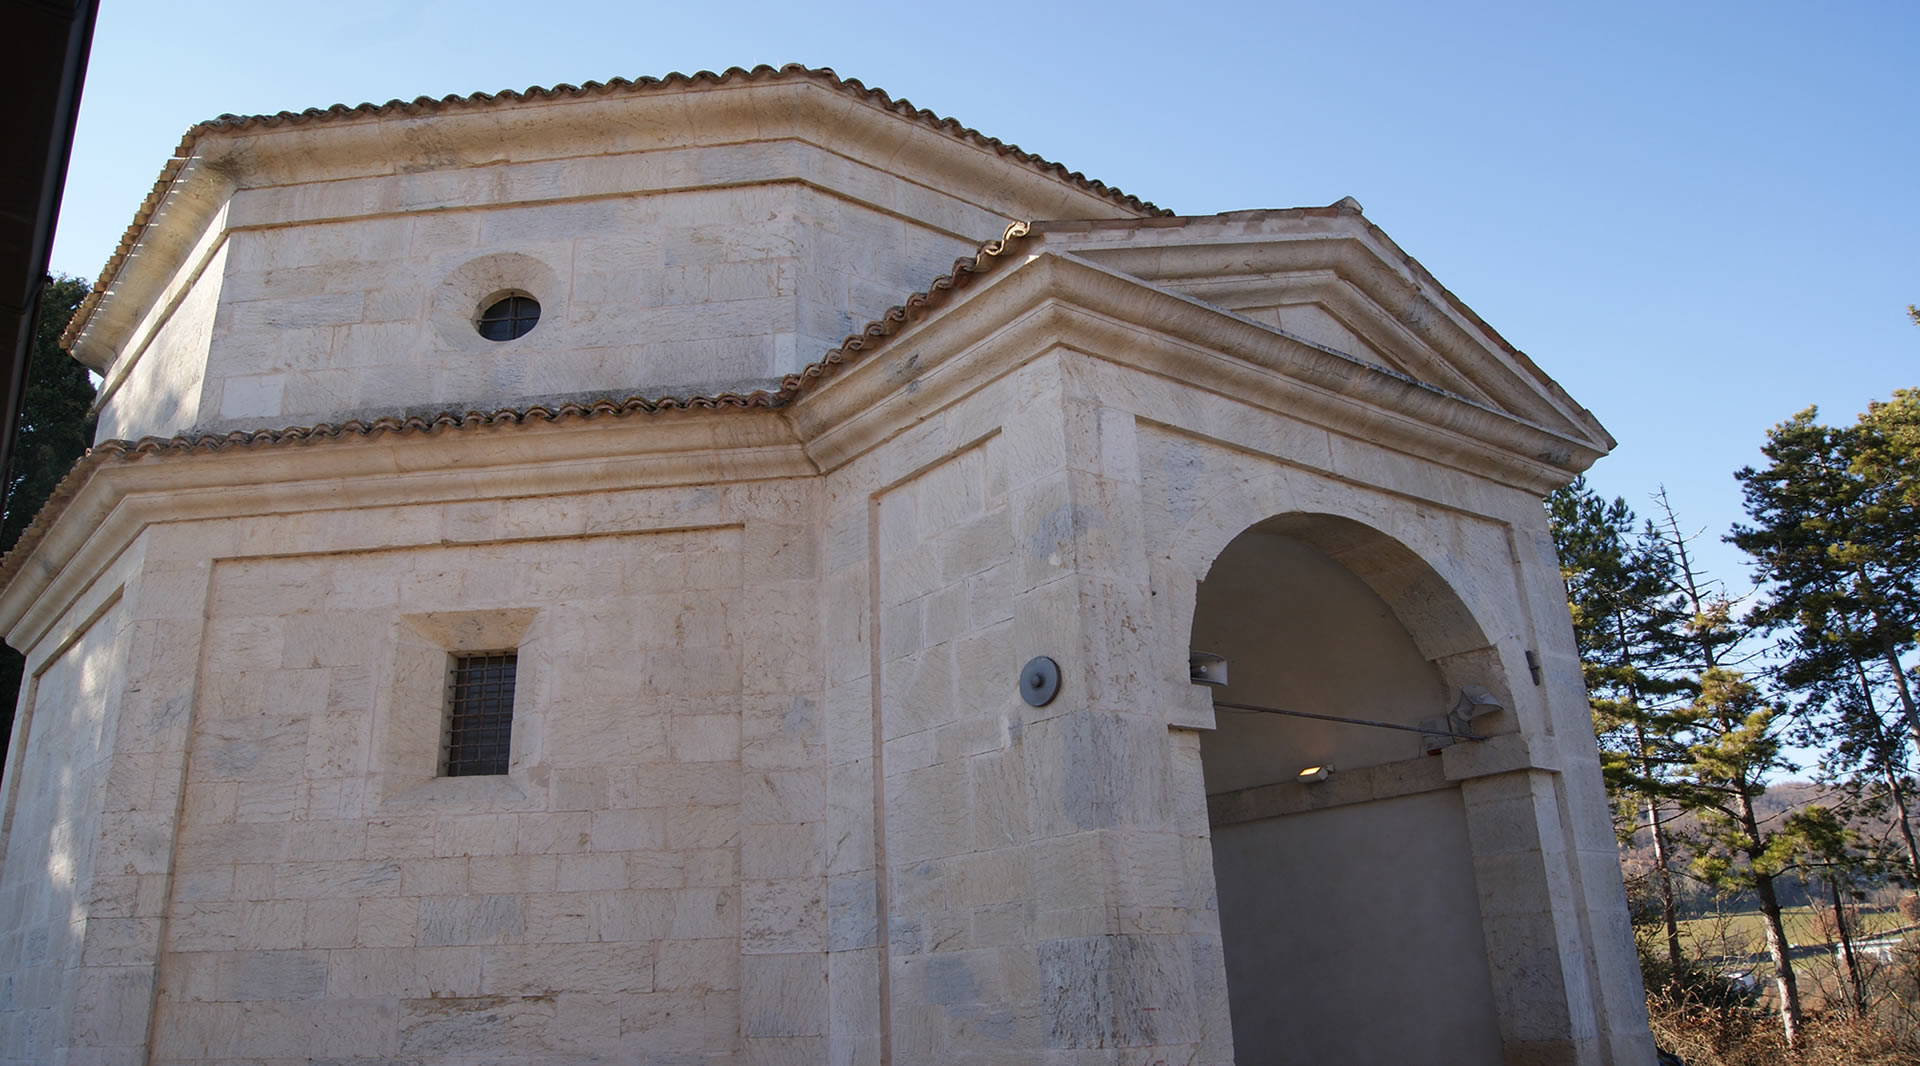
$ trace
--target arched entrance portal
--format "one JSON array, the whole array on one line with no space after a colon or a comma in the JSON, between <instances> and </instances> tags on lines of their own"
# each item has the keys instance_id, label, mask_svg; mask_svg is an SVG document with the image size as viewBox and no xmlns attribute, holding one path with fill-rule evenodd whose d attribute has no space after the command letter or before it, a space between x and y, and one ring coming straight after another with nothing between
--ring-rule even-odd
<instances>
[{"instance_id":1,"label":"arched entrance portal","mask_svg":"<svg viewBox=\"0 0 1920 1066\"><path fill-rule=\"evenodd\" d=\"M1298 1063L1498 1062L1503 1056L1462 795L1418 733L1219 708L1229 702L1410 725L1445 714L1465 683L1495 687L1488 643L1456 594L1413 552L1370 527L1328 515L1291 515L1261 523L1237 536L1214 562L1197 595L1191 647L1227 657L1230 685L1215 690L1218 728L1201 743L1236 1059L1243 1066ZM1302 769L1331 766L1323 780L1301 782Z\"/></svg>"}]
</instances>

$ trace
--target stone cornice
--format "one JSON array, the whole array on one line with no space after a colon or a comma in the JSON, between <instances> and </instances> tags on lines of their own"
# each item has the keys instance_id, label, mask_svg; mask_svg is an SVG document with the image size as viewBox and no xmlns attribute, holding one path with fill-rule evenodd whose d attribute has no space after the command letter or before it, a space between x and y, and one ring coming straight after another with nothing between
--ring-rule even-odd
<instances>
[{"instance_id":1,"label":"stone cornice","mask_svg":"<svg viewBox=\"0 0 1920 1066\"><path fill-rule=\"evenodd\" d=\"M1609 449L1617 443L1595 418L1362 213L1350 197L1328 207L1234 212L1212 216L1035 224L1033 231L1043 249L1064 251L1216 305L1256 306L1264 303L1315 302L1349 323L1415 378Z\"/></svg>"},{"instance_id":2,"label":"stone cornice","mask_svg":"<svg viewBox=\"0 0 1920 1066\"><path fill-rule=\"evenodd\" d=\"M811 474L847 463L899 430L1049 351L1066 348L1209 391L1543 496L1598 458L1603 448L1531 423L1067 254L1042 253L964 289L945 290L947 302L889 335L887 349L820 381L786 406L741 404L741 411L655 411L642 418L515 419L358 436L331 434L237 434L216 441L89 457L75 473L56 517L11 565L12 576L0 599L0 629L26 641L145 525L156 522L492 497L536 495Z\"/></svg>"},{"instance_id":3,"label":"stone cornice","mask_svg":"<svg viewBox=\"0 0 1920 1066\"><path fill-rule=\"evenodd\" d=\"M419 419L105 447L82 461L4 567L0 630L29 643L146 525L162 522L807 476L840 467L907 427L1037 358L1065 349L1538 495L1565 483L1599 457L1610 443L1560 432L1341 353L1071 254L1034 249L1017 226L930 287L774 393L699 404L608 401L555 412Z\"/></svg>"},{"instance_id":4,"label":"stone cornice","mask_svg":"<svg viewBox=\"0 0 1920 1066\"><path fill-rule=\"evenodd\" d=\"M149 524L280 515L802 477L817 473L780 414L763 410L762 417L735 417L719 411L657 413L648 417L501 425L432 434L282 441L187 453L83 461L77 484L58 517L22 558L0 596L0 629L16 647L29 646L71 600Z\"/></svg>"},{"instance_id":5,"label":"stone cornice","mask_svg":"<svg viewBox=\"0 0 1920 1066\"><path fill-rule=\"evenodd\" d=\"M857 364L789 410L802 440L821 469L832 469L886 439L899 425L940 409L1050 348L1068 348L1447 465L1541 496L1564 483L1604 454L1607 444L1551 429L1335 351L1316 346L1263 325L1071 255L1042 252L976 287L945 310L895 338L887 354Z\"/></svg>"}]
</instances>

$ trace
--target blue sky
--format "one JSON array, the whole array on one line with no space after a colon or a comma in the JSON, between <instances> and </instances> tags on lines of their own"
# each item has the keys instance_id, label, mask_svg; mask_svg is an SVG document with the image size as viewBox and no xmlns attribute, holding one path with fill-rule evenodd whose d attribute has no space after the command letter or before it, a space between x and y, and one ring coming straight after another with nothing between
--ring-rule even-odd
<instances>
[{"instance_id":1,"label":"blue sky","mask_svg":"<svg viewBox=\"0 0 1920 1066\"><path fill-rule=\"evenodd\" d=\"M1741 516L1733 469L1756 461L1766 428L1812 403L1842 422L1898 387L1920 386L1920 331L1904 314L1920 293L1920 7L1912 3L1314 4L961 4L334 2L324 5L110 0L102 5L52 266L93 278L188 125L215 116L792 61L831 68L1185 214L1360 200L1369 217L1605 422L1621 443L1589 476L1645 514L1650 491L1665 483L1714 575L1744 589L1744 561L1717 536Z\"/></svg>"}]
</instances>

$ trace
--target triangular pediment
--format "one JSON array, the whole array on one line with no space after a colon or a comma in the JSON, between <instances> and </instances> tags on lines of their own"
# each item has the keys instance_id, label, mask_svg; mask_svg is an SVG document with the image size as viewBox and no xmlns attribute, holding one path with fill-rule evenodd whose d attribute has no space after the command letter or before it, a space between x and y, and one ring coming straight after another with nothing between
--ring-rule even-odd
<instances>
[{"instance_id":1,"label":"triangular pediment","mask_svg":"<svg viewBox=\"0 0 1920 1066\"><path fill-rule=\"evenodd\" d=\"M1037 224L1034 228L1047 251L1069 255L1257 323L1297 340L1409 379L1606 451L1615 443L1596 419L1360 214L1352 200L1323 208L1241 212L1212 216Z\"/></svg>"}]
</instances>

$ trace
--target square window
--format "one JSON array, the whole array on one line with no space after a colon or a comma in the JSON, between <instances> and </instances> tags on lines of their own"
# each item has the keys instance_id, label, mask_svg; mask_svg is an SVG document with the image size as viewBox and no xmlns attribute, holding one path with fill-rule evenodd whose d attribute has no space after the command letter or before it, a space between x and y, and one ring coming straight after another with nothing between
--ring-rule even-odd
<instances>
[{"instance_id":1,"label":"square window","mask_svg":"<svg viewBox=\"0 0 1920 1066\"><path fill-rule=\"evenodd\" d=\"M477 654L455 654L449 656L445 725L442 734L440 776L504 775L508 772L514 693L517 670L517 652L508 651Z\"/></svg>"}]
</instances>

